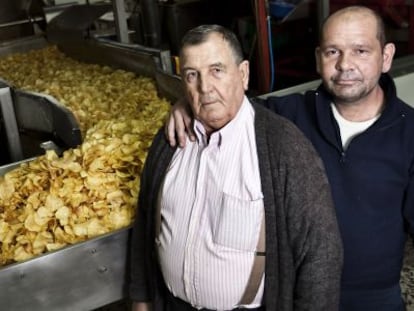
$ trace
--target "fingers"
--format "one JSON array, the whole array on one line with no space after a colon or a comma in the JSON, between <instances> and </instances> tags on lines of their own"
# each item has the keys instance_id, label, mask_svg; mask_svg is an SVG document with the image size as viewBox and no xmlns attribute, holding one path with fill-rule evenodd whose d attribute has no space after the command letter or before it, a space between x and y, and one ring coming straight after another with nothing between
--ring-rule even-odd
<instances>
[{"instance_id":1,"label":"fingers","mask_svg":"<svg viewBox=\"0 0 414 311\"><path fill-rule=\"evenodd\" d=\"M175 108L173 112L172 112L175 123L175 132L178 139L178 143L181 148L184 148L186 143L187 134L186 130L191 127L191 119L188 115L181 113L183 112L176 107Z\"/></svg>"},{"instance_id":2,"label":"fingers","mask_svg":"<svg viewBox=\"0 0 414 311\"><path fill-rule=\"evenodd\" d=\"M186 131L187 134L190 140L191 141L195 141L195 134L193 130L193 119L189 116L191 115L186 114L184 116L183 114L183 119Z\"/></svg>"},{"instance_id":3,"label":"fingers","mask_svg":"<svg viewBox=\"0 0 414 311\"><path fill-rule=\"evenodd\" d=\"M193 119L191 113L188 109L187 103L184 99L180 99L173 105L167 119L165 127L165 134L167 139L172 147L176 146L178 140L178 145L183 148L185 147L187 138L188 136L191 141L195 141L195 135L192 126Z\"/></svg>"},{"instance_id":4,"label":"fingers","mask_svg":"<svg viewBox=\"0 0 414 311\"><path fill-rule=\"evenodd\" d=\"M175 120L172 112L170 112L167 118L167 120L165 126L165 134L168 141L171 147L175 147L176 146L175 131Z\"/></svg>"}]
</instances>

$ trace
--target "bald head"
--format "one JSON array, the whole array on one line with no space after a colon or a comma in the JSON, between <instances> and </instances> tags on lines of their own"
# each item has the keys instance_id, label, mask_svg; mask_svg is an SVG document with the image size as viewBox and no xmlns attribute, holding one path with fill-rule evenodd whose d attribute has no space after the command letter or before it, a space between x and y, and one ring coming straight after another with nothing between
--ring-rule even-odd
<instances>
[{"instance_id":1,"label":"bald head","mask_svg":"<svg viewBox=\"0 0 414 311\"><path fill-rule=\"evenodd\" d=\"M339 20L348 21L372 19L376 26L376 36L382 49L386 43L386 39L384 23L380 15L375 11L369 8L362 6L350 6L339 10L330 15L324 22L322 25L320 36L320 43L321 45L325 38L325 33L327 29L331 26L331 24Z\"/></svg>"}]
</instances>

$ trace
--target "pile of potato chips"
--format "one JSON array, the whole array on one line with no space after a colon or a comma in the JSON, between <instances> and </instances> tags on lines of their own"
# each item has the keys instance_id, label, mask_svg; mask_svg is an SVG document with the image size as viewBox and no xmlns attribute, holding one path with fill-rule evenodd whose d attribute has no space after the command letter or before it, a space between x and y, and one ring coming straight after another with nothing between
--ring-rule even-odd
<instances>
[{"instance_id":1,"label":"pile of potato chips","mask_svg":"<svg viewBox=\"0 0 414 311\"><path fill-rule=\"evenodd\" d=\"M28 259L34 256L91 238L129 225L134 217L139 187L139 176L150 144L155 133L162 124L169 109L169 103L165 100L158 98L153 81L122 70L115 70L108 67L81 63L67 57L54 46L22 54L15 54L0 60L0 77L9 82L17 88L49 94L72 110L79 122L84 138L83 144L77 148L65 151L60 158L52 151L20 166L0 177L0 265Z\"/></svg>"}]
</instances>

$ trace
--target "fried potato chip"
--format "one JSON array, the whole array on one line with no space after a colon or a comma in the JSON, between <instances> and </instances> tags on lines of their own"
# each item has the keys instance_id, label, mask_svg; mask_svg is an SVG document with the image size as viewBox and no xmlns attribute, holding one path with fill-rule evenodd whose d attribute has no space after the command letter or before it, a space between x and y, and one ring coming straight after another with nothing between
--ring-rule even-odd
<instances>
[{"instance_id":1,"label":"fried potato chip","mask_svg":"<svg viewBox=\"0 0 414 311\"><path fill-rule=\"evenodd\" d=\"M79 147L66 150L60 158L53 150L49 150L42 156L21 165L0 178L0 265L27 259L45 252L57 249L130 225L134 216L138 198L139 178L153 136L162 124L169 109L169 103L158 97L155 84L151 79L137 76L133 73L98 65L81 63L67 57L54 46L0 59L0 76L18 88L47 94L52 96L72 111L79 122L84 142Z\"/></svg>"}]
</instances>

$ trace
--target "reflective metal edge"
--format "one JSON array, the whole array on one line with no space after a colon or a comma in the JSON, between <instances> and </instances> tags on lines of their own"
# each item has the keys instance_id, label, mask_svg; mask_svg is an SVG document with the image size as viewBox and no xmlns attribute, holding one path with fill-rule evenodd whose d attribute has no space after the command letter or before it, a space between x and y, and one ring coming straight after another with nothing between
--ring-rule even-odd
<instances>
[{"instance_id":1,"label":"reflective metal edge","mask_svg":"<svg viewBox=\"0 0 414 311\"><path fill-rule=\"evenodd\" d=\"M102 236L33 258L27 261L8 265L0 269L0 283L2 287L0 291L0 300L3 310L24 311L28 310L37 311L57 311L90 310L95 309L126 297L127 281L128 244L131 229L128 227Z\"/></svg>"},{"instance_id":2,"label":"reflective metal edge","mask_svg":"<svg viewBox=\"0 0 414 311\"><path fill-rule=\"evenodd\" d=\"M33 311L56 310L62 311L83 310L92 310L127 297L128 249L131 228L127 227L83 242L68 246L56 251L46 253L23 262L19 262L0 267L0 301L2 310L25 311L29 309ZM32 158L5 165L0 167L0 177L19 166L36 158Z\"/></svg>"}]
</instances>

